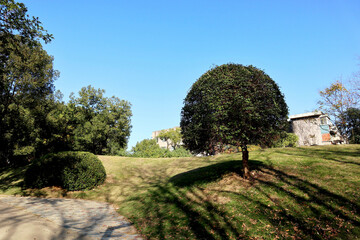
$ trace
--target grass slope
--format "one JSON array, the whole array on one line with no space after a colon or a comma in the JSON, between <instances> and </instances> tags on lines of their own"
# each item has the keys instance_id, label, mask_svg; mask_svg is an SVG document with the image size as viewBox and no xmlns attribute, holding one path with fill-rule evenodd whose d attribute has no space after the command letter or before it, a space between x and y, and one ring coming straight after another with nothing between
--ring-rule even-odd
<instances>
[{"instance_id":1,"label":"grass slope","mask_svg":"<svg viewBox=\"0 0 360 240\"><path fill-rule=\"evenodd\" d=\"M119 213L130 219L144 236L150 239L323 239L359 239L360 232L360 145L346 145L275 149L250 152L250 165L253 177L253 181L244 181L241 176L241 154L236 154L197 158L147 159L100 156L108 175L106 183L102 186L90 191L64 193L69 197L90 199L110 202L117 206ZM0 176L0 192L12 194L54 195L54 189L32 191L20 189L22 171L18 170L3 170Z\"/></svg>"}]
</instances>

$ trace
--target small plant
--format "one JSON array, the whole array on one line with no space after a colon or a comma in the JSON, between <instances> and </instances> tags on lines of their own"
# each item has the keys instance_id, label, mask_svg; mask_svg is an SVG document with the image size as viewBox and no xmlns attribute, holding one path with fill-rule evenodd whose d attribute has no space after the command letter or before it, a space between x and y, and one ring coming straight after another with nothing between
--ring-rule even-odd
<instances>
[{"instance_id":1,"label":"small plant","mask_svg":"<svg viewBox=\"0 0 360 240\"><path fill-rule=\"evenodd\" d=\"M104 167L99 159L94 154L85 152L59 152L61 153L48 154L39 159L34 160L25 173L24 183L26 188L40 188L52 186L57 186L71 191L91 189L92 188L103 183L106 177L106 173Z\"/></svg>"}]
</instances>

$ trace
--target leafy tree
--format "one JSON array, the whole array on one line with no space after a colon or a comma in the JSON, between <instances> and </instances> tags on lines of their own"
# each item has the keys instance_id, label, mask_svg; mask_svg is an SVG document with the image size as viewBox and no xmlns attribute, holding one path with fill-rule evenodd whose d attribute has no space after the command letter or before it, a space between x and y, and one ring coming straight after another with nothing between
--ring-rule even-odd
<instances>
[{"instance_id":1,"label":"leafy tree","mask_svg":"<svg viewBox=\"0 0 360 240\"><path fill-rule=\"evenodd\" d=\"M47 42L51 41L52 35L48 34L43 28L40 21L36 18L31 18L26 14L27 10L24 4L9 0L1 0L0 3L0 158L1 163L9 162L16 156L28 156L33 155L41 144L41 136L43 120L45 118L48 107L49 100L54 88L53 83L59 73L53 69L53 58L46 53L41 47L40 40Z\"/></svg>"},{"instance_id":2,"label":"leafy tree","mask_svg":"<svg viewBox=\"0 0 360 240\"><path fill-rule=\"evenodd\" d=\"M41 39L46 43L50 42L54 37L50 34L43 28L41 23L38 18L34 17L30 18L27 12L26 6L22 3L15 2L14 0L0 0L0 33L2 40L11 38L17 35L21 36L22 40L28 42L32 42L36 44Z\"/></svg>"},{"instance_id":3,"label":"leafy tree","mask_svg":"<svg viewBox=\"0 0 360 240\"><path fill-rule=\"evenodd\" d=\"M333 119L335 124L338 128L341 134L346 138L346 127L347 123L345 118L345 114L348 109L355 106L356 102L354 96L353 91L349 90L341 81L337 81L331 84L330 87L326 88L322 91L320 91L320 95L321 99L318 103L320 105L320 109L325 112Z\"/></svg>"},{"instance_id":4,"label":"leafy tree","mask_svg":"<svg viewBox=\"0 0 360 240\"><path fill-rule=\"evenodd\" d=\"M165 149L160 148L155 139L144 139L136 144L132 149L131 154L127 155L133 157L154 158L160 158L181 157L191 157L192 155L188 150L182 147L181 146L172 151Z\"/></svg>"},{"instance_id":5,"label":"leafy tree","mask_svg":"<svg viewBox=\"0 0 360 240\"><path fill-rule=\"evenodd\" d=\"M46 134L44 137L44 147L46 147L48 152L53 152L73 150L73 147L75 143L74 138L74 130L76 127L77 122L76 113L77 115L76 109L73 105L69 104L65 104L62 100L63 95L59 90L54 94L53 101L53 106L49 112L46 116L45 130Z\"/></svg>"},{"instance_id":6,"label":"leafy tree","mask_svg":"<svg viewBox=\"0 0 360 240\"><path fill-rule=\"evenodd\" d=\"M74 144L75 150L89 151L96 154L110 153L114 153L122 148L125 148L127 144L131 129L130 118L132 115L129 102L115 97L108 98L103 96L105 91L101 89L96 89L90 86L81 89L77 98L72 94L68 107L68 112L73 114L70 119L73 123Z\"/></svg>"},{"instance_id":7,"label":"leafy tree","mask_svg":"<svg viewBox=\"0 0 360 240\"><path fill-rule=\"evenodd\" d=\"M250 144L269 144L269 139L279 134L279 131L285 130L287 121L288 109L283 96L275 82L267 75L263 71L251 66L245 66L238 64L225 64L214 68L205 73L193 84L184 101L184 106L181 113L181 121L180 125L182 130L184 144L190 150L197 153L204 152L208 154L215 154L222 151L225 145L233 145L242 148L243 158L244 177L249 178L250 176L248 164L248 151L247 146Z\"/></svg>"},{"instance_id":8,"label":"leafy tree","mask_svg":"<svg viewBox=\"0 0 360 240\"><path fill-rule=\"evenodd\" d=\"M341 129L345 134L349 140L351 144L360 144L360 109L358 108L348 108L342 117L346 123L345 128L346 129Z\"/></svg>"},{"instance_id":9,"label":"leafy tree","mask_svg":"<svg viewBox=\"0 0 360 240\"><path fill-rule=\"evenodd\" d=\"M145 139L140 142L136 142L138 143L133 147L132 148L131 152L133 157L156 158L163 157L165 153L164 149L161 149L159 145L157 144L155 139Z\"/></svg>"},{"instance_id":10,"label":"leafy tree","mask_svg":"<svg viewBox=\"0 0 360 240\"><path fill-rule=\"evenodd\" d=\"M177 127L176 128L168 129L160 131L159 135L156 137L160 137L159 138L167 143L167 149L169 149L169 145L171 145L173 149L174 150L180 146L182 139L181 128Z\"/></svg>"}]
</instances>

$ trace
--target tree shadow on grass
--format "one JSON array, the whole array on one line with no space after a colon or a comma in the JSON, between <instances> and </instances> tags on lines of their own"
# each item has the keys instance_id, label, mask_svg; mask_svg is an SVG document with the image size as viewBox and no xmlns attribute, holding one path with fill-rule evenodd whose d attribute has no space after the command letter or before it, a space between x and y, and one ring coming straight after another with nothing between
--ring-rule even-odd
<instances>
[{"instance_id":1,"label":"tree shadow on grass","mask_svg":"<svg viewBox=\"0 0 360 240\"><path fill-rule=\"evenodd\" d=\"M120 209L125 208L119 211L130 219L147 239L242 239L251 239L244 229L239 229L226 212L227 211L211 201L205 193L198 187L192 188L181 188L173 184L166 176L173 175L164 168L160 169L153 169L139 168L132 175L147 183L141 184L130 179L123 180L122 184L123 188L131 188L135 192L140 192L140 194L131 195L119 205ZM231 161L223 165L215 164L211 174L203 172L202 177L214 179L219 178L219 172L228 173L235 163L238 165L240 161ZM202 182L201 178L193 178L186 183L198 180ZM199 171L195 175L199 176Z\"/></svg>"},{"instance_id":2,"label":"tree shadow on grass","mask_svg":"<svg viewBox=\"0 0 360 240\"><path fill-rule=\"evenodd\" d=\"M228 174L242 175L242 166L241 161L232 160L203 167L173 176L168 182L155 182L152 188L145 193L128 198L127 203L131 204L138 212L127 215L149 239L182 239L186 238L195 239L250 239L257 237L307 239L328 239L340 237L342 239L352 239L360 234L360 207L356 199L330 191L331 186L320 186L311 179L303 179L301 173L291 174L264 164L259 161L251 160L250 165L253 171L254 180L246 183L246 187L240 188L246 181L241 179L234 185L234 190L225 185L212 188L207 183L215 184ZM224 202L220 202L214 199L214 195L221 196L229 200ZM139 172L139 174L146 178L146 172ZM249 226L249 221L255 221L255 225Z\"/></svg>"},{"instance_id":3,"label":"tree shadow on grass","mask_svg":"<svg viewBox=\"0 0 360 240\"><path fill-rule=\"evenodd\" d=\"M219 163L204 167L202 167L179 174L172 177L169 181L175 185L179 187L183 187L195 185L212 182L217 180L221 178L225 174L233 172L238 173L242 173L242 162L238 160L232 160L220 163ZM251 164L256 165L261 164L261 162L255 161L257 162L252 161Z\"/></svg>"},{"instance_id":4,"label":"tree shadow on grass","mask_svg":"<svg viewBox=\"0 0 360 240\"><path fill-rule=\"evenodd\" d=\"M288 155L300 156L316 158L321 158L327 160L333 161L344 164L351 164L355 165L360 166L360 148L356 149L351 149L347 150L342 148L347 146L337 146L339 147L338 151L337 149L333 147L329 149L329 148L324 147L318 148L320 147L308 147L296 148L296 152L289 151L285 149L278 149L277 151L278 153L282 153Z\"/></svg>"}]
</instances>

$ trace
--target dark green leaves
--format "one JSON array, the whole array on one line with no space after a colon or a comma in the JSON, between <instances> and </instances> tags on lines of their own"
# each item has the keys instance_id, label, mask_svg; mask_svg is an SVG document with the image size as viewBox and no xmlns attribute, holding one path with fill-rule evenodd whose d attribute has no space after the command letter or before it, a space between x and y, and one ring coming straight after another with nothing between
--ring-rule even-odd
<instances>
[{"instance_id":1,"label":"dark green leaves","mask_svg":"<svg viewBox=\"0 0 360 240\"><path fill-rule=\"evenodd\" d=\"M249 144L263 144L280 130L285 129L288 111L284 98L277 85L271 78L262 71L252 66L246 66L235 64L226 64L210 70L204 74L194 83L184 101L184 105L181 115L181 126L185 145L191 150L195 152L205 152L212 154L221 151L224 145L230 145L245 146Z\"/></svg>"},{"instance_id":2,"label":"dark green leaves","mask_svg":"<svg viewBox=\"0 0 360 240\"><path fill-rule=\"evenodd\" d=\"M101 89L96 89L90 86L81 89L78 99L72 96L68 108L73 109L74 115L74 123L73 127L74 131L74 142L75 150L83 150L98 154L114 154L121 149L126 147L128 139L130 135L131 127L130 119L132 115L130 102L114 97L108 98L103 96L105 91Z\"/></svg>"},{"instance_id":3,"label":"dark green leaves","mask_svg":"<svg viewBox=\"0 0 360 240\"><path fill-rule=\"evenodd\" d=\"M41 39L46 43L50 42L54 37L46 31L37 17L30 17L27 13L27 9L23 3L18 3L13 0L0 0L0 34L9 36L14 35L19 35L25 40L29 42L36 42Z\"/></svg>"}]
</instances>

